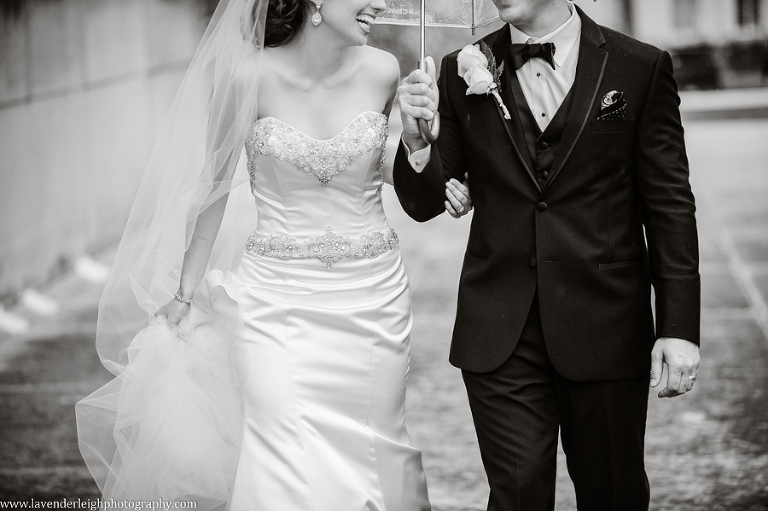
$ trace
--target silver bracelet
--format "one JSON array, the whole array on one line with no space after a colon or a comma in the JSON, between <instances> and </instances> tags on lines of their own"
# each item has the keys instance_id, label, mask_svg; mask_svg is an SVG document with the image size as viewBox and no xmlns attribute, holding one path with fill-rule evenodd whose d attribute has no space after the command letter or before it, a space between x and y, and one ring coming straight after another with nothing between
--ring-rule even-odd
<instances>
[{"instance_id":1,"label":"silver bracelet","mask_svg":"<svg viewBox=\"0 0 768 511\"><path fill-rule=\"evenodd\" d=\"M178 301L187 305L189 305L192 303L192 299L187 299L183 298L178 292L174 295L174 298Z\"/></svg>"}]
</instances>

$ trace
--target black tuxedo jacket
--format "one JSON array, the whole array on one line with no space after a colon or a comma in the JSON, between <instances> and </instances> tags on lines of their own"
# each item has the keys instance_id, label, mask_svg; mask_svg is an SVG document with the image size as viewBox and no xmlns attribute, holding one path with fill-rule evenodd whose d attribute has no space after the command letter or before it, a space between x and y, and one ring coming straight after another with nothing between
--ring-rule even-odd
<instances>
[{"instance_id":1,"label":"black tuxedo jacket","mask_svg":"<svg viewBox=\"0 0 768 511\"><path fill-rule=\"evenodd\" d=\"M579 9L582 25L578 64L566 126L546 185L540 186L523 149L526 144L511 88L512 66L506 66L500 91L513 120L507 121L491 95L466 95L467 85L457 72L457 51L443 58L439 80L442 129L428 165L418 174L411 168L401 142L394 168L394 183L400 202L410 216L421 222L443 212L445 181L452 177L462 181L466 171L475 209L461 275L450 360L456 367L475 372L488 372L500 366L514 350L537 289L546 348L556 370L567 379L586 381L626 379L648 375L651 349L656 337L676 337L699 343L700 288L697 231L676 86L668 53L596 24ZM623 120L599 120L602 96L614 90L623 92L628 106ZM507 26L485 38L501 63L509 37ZM651 305L651 284L655 292L656 314L655 333Z\"/></svg>"}]
</instances>

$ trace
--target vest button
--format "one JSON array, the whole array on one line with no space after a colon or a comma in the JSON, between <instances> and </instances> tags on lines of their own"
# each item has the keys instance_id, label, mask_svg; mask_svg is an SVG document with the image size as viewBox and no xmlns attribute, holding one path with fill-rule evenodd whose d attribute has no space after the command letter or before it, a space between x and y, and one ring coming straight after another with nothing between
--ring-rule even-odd
<instances>
[{"instance_id":1,"label":"vest button","mask_svg":"<svg viewBox=\"0 0 768 511\"><path fill-rule=\"evenodd\" d=\"M529 265L531 268L535 268L537 265L537 261L535 257L531 257L529 261Z\"/></svg>"},{"instance_id":2,"label":"vest button","mask_svg":"<svg viewBox=\"0 0 768 511\"><path fill-rule=\"evenodd\" d=\"M541 142L539 146L541 150L546 150L549 146L549 144L545 142Z\"/></svg>"},{"instance_id":3,"label":"vest button","mask_svg":"<svg viewBox=\"0 0 768 511\"><path fill-rule=\"evenodd\" d=\"M538 211L543 212L547 210L548 206L546 202L539 202L537 206Z\"/></svg>"}]
</instances>

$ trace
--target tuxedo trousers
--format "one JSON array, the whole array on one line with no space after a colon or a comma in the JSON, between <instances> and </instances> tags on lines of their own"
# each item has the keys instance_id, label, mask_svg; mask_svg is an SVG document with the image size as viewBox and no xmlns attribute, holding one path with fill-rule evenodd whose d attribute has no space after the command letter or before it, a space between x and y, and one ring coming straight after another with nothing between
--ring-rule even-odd
<instances>
[{"instance_id":1,"label":"tuxedo trousers","mask_svg":"<svg viewBox=\"0 0 768 511\"><path fill-rule=\"evenodd\" d=\"M552 511L555 506L555 493L558 429L566 455L568 472L574 485L579 511L647 511L649 504L649 488L644 466L644 440L647 412L649 377L630 380L589 382L570 381L559 375L550 362L544 341L538 299L536 294L520 339L511 356L496 370L486 373L462 372L482 456L490 487L488 511Z\"/></svg>"}]
</instances>

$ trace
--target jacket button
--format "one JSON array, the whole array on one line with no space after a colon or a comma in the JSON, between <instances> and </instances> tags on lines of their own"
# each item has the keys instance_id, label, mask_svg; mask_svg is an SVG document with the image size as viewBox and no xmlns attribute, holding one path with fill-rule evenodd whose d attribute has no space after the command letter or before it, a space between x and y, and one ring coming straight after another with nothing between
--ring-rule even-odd
<instances>
[{"instance_id":1,"label":"jacket button","mask_svg":"<svg viewBox=\"0 0 768 511\"><path fill-rule=\"evenodd\" d=\"M542 212L546 211L548 207L547 203L542 201L543 202L539 202L537 206L538 211Z\"/></svg>"},{"instance_id":2,"label":"jacket button","mask_svg":"<svg viewBox=\"0 0 768 511\"><path fill-rule=\"evenodd\" d=\"M535 257L531 257L529 261L529 265L531 268L535 268L537 265L537 261Z\"/></svg>"},{"instance_id":3,"label":"jacket button","mask_svg":"<svg viewBox=\"0 0 768 511\"><path fill-rule=\"evenodd\" d=\"M547 179L549 175L549 171L543 171L542 173L542 177L545 179Z\"/></svg>"}]
</instances>

